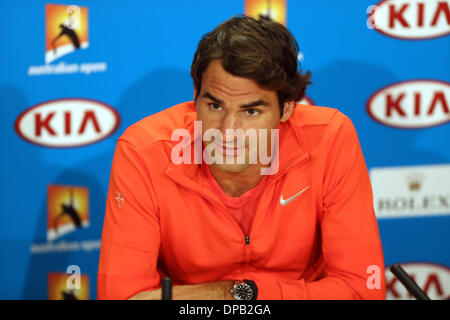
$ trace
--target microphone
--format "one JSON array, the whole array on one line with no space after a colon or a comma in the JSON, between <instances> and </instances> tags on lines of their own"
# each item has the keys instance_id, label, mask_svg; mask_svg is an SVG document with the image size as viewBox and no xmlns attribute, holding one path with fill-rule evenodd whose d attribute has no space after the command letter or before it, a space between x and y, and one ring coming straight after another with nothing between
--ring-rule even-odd
<instances>
[{"instance_id":1,"label":"microphone","mask_svg":"<svg viewBox=\"0 0 450 320\"><path fill-rule=\"evenodd\" d=\"M411 294L413 294L416 299L419 300L431 300L426 294L417 284L408 274L399 264L394 264L390 267L390 271L395 275Z\"/></svg>"},{"instance_id":2,"label":"microphone","mask_svg":"<svg viewBox=\"0 0 450 320\"><path fill-rule=\"evenodd\" d=\"M162 300L172 300L172 279L167 277L165 278L163 278L161 283L162 293Z\"/></svg>"}]
</instances>

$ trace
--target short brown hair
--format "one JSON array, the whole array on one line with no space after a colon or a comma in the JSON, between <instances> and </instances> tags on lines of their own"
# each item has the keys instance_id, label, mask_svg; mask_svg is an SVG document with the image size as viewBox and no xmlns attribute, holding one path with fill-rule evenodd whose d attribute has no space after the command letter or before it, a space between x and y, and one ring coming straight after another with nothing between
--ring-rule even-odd
<instances>
[{"instance_id":1,"label":"short brown hair","mask_svg":"<svg viewBox=\"0 0 450 320\"><path fill-rule=\"evenodd\" d=\"M297 41L289 30L280 23L266 19L256 19L246 16L238 16L229 19L218 26L212 31L207 33L201 38L194 56L191 68L191 73L197 93L196 100L201 88L201 76L213 59L221 59L224 70L234 75L251 79L264 89L277 91L281 116L283 112L283 106L285 101L298 101L304 97L306 88L310 83L311 73L302 74L298 62L299 47Z\"/></svg>"}]
</instances>

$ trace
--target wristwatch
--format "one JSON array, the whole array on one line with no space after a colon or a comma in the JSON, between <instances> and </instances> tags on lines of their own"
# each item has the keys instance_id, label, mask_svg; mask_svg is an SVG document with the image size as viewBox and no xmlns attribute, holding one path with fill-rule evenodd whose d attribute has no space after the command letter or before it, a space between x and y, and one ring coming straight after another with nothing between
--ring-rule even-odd
<instances>
[{"instance_id":1,"label":"wristwatch","mask_svg":"<svg viewBox=\"0 0 450 320\"><path fill-rule=\"evenodd\" d=\"M256 300L258 292L257 287L254 281L245 279L242 281L235 281L231 293L233 296L235 300Z\"/></svg>"}]
</instances>

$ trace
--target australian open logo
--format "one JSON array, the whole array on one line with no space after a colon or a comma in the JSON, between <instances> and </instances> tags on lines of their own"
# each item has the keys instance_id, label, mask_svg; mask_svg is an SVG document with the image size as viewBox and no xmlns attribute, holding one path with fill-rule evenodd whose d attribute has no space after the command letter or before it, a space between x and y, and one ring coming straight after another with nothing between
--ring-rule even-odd
<instances>
[{"instance_id":1,"label":"australian open logo","mask_svg":"<svg viewBox=\"0 0 450 320\"><path fill-rule=\"evenodd\" d=\"M28 71L29 76L53 75L62 74L71 74L80 73L88 75L92 73L104 72L108 69L106 62L95 62L67 63L61 60L62 57L89 48L89 37L88 8L76 5L46 4L45 9L45 64L29 66Z\"/></svg>"},{"instance_id":2,"label":"australian open logo","mask_svg":"<svg viewBox=\"0 0 450 320\"><path fill-rule=\"evenodd\" d=\"M88 10L86 7L82 7L75 5L64 5L46 4L46 43L45 62L48 64L61 57L79 49L85 49L89 47L88 30Z\"/></svg>"},{"instance_id":3,"label":"australian open logo","mask_svg":"<svg viewBox=\"0 0 450 320\"><path fill-rule=\"evenodd\" d=\"M30 250L32 254L44 254L58 252L67 252L84 251L89 252L100 249L100 239L91 239L68 241L63 237L69 234L90 227L89 193L89 189L86 187L66 185L49 185L47 189L47 214L46 237L46 242L36 243L32 244Z\"/></svg>"},{"instance_id":4,"label":"australian open logo","mask_svg":"<svg viewBox=\"0 0 450 320\"><path fill-rule=\"evenodd\" d=\"M47 235L47 240L51 241L71 232L83 227L89 227L89 200L88 189L84 187L49 185L48 188L47 212L48 216Z\"/></svg>"}]
</instances>

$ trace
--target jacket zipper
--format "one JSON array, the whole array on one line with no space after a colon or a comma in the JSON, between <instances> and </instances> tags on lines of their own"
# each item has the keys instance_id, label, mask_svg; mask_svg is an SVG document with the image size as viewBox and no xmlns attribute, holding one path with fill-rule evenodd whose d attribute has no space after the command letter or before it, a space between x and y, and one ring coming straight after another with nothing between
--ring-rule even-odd
<instances>
[{"instance_id":1,"label":"jacket zipper","mask_svg":"<svg viewBox=\"0 0 450 320\"><path fill-rule=\"evenodd\" d=\"M250 245L251 242L250 235L252 232L255 222L254 220L252 224L250 227L249 234L245 234L241 228L235 220L228 212L228 211L223 208L219 205L224 212L227 217L229 218L239 231L244 237L244 242L245 246ZM305 157L305 158L298 162L294 163L280 171L280 175L275 179L269 182L265 189L267 190L269 186L270 186L276 181L283 177L288 170L296 166L301 164L309 159L309 157ZM216 200L211 198L210 196L202 192L201 192L203 195L212 201L216 202ZM259 205L257 208L257 213L259 209ZM255 216L256 218L256 214L255 212ZM246 253L247 255L247 250Z\"/></svg>"},{"instance_id":2,"label":"jacket zipper","mask_svg":"<svg viewBox=\"0 0 450 320\"><path fill-rule=\"evenodd\" d=\"M236 228L244 239L244 243L245 245L249 245L250 243L250 235L244 233L244 232L233 217L229 214L227 210L226 210L220 205L218 205L223 211L226 216L228 217L231 222ZM215 199L211 198L208 194L201 192L200 192L203 196L209 199L215 203L217 202ZM250 232L251 234L251 229Z\"/></svg>"},{"instance_id":3,"label":"jacket zipper","mask_svg":"<svg viewBox=\"0 0 450 320\"><path fill-rule=\"evenodd\" d=\"M244 243L247 245L250 244L250 238L248 234L247 236L244 232L233 217L229 214L227 210L218 203L217 204L217 200L211 197L207 194L203 192L200 191L199 194L200 193L205 197L217 205L217 207L219 207L228 218L231 222L236 228L244 239ZM199 191L197 190L196 190L197 192Z\"/></svg>"},{"instance_id":4,"label":"jacket zipper","mask_svg":"<svg viewBox=\"0 0 450 320\"><path fill-rule=\"evenodd\" d=\"M280 175L275 179L269 182L265 188L265 190L268 190L271 185L278 180L284 176L287 171L294 167L303 163L308 160L309 160L310 156L308 156L298 162L296 162L280 171ZM254 219L254 220L251 226L250 225L249 235L245 235L245 244L248 245L250 244L250 234L252 234L253 228L255 224L256 220L257 219ZM259 211L261 202L260 204L259 202L256 212L257 212ZM264 191L261 195L263 199ZM240 227L238 228L242 231ZM255 214L255 218L256 218L256 213Z\"/></svg>"},{"instance_id":5,"label":"jacket zipper","mask_svg":"<svg viewBox=\"0 0 450 320\"><path fill-rule=\"evenodd\" d=\"M208 194L198 190L190 186L190 188L200 193L211 201L215 203L216 203L216 205L222 209L226 216L230 219L232 223L244 238L244 242L245 246L250 245L251 241L250 240L250 234L252 233L254 224L255 224L255 219L253 222L251 226L250 227L249 234L245 234L244 232L235 220L228 212L224 207L217 203L217 200L209 196ZM291 168L301 164L306 161L311 157L308 156L298 162L296 162L280 171L279 173L280 173L278 177L269 182L269 183L266 187L266 189L276 181L283 177L287 170L291 169ZM257 208L257 213L259 209L259 205ZM256 214L255 212L255 216L256 218ZM247 255L247 251L246 249L246 253ZM183 186L187 187L186 185Z\"/></svg>"}]
</instances>

